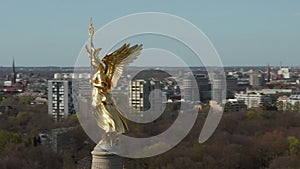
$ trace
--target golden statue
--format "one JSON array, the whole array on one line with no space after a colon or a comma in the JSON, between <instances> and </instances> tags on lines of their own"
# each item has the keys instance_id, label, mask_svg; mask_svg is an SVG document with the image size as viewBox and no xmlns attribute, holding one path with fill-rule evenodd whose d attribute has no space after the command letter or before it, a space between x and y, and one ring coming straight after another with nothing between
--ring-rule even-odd
<instances>
[{"instance_id":1,"label":"golden statue","mask_svg":"<svg viewBox=\"0 0 300 169\"><path fill-rule=\"evenodd\" d=\"M130 63L137 58L140 53L142 49L142 45L129 46L131 44L125 44L121 47L115 51L108 54L103 58L101 62L98 56L101 48L94 48L93 40L94 32L93 23L91 18L89 31L90 41L90 48L86 45L86 49L91 61L91 74L92 94L92 108L94 112L98 126L105 131L107 135L104 137L111 137L128 131L128 126L124 115L116 106L114 101L112 97L111 90L116 86L118 81L126 67ZM103 142L107 142L103 138L100 143Z\"/></svg>"}]
</instances>

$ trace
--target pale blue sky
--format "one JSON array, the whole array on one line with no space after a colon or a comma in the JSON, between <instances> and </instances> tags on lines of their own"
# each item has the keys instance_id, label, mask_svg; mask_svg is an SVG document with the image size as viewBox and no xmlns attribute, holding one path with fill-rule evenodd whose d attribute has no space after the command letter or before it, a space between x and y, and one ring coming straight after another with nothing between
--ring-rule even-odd
<instances>
[{"instance_id":1,"label":"pale blue sky","mask_svg":"<svg viewBox=\"0 0 300 169\"><path fill-rule=\"evenodd\" d=\"M273 0L263 1L259 0L243 1L242 0L210 1L156 0L146 1L136 0L118 1L114 0L101 2L100 0L91 1L75 0L32 0L24 1L6 0L1 2L0 9L0 55L1 59L0 66L10 66L12 61L12 57L15 58L17 66L73 66L82 47L88 38L87 32L89 19L92 15L95 22L95 28L97 29L109 22L122 16L139 12L163 12L173 14L185 18L197 26L208 36L215 46L219 53L224 64L228 66L233 65L279 65L281 60L284 65L300 66L300 1L296 0Z\"/></svg>"}]
</instances>

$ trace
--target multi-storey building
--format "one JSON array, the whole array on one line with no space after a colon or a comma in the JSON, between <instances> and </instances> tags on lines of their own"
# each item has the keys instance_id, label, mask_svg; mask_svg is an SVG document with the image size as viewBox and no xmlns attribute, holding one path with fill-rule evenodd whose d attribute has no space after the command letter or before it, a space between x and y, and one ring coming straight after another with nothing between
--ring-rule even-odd
<instances>
[{"instance_id":1,"label":"multi-storey building","mask_svg":"<svg viewBox=\"0 0 300 169\"><path fill-rule=\"evenodd\" d=\"M283 75L281 76L285 79L287 79L291 78L291 73L289 69L290 68L280 68L277 73L279 75Z\"/></svg>"},{"instance_id":2,"label":"multi-storey building","mask_svg":"<svg viewBox=\"0 0 300 169\"><path fill-rule=\"evenodd\" d=\"M294 92L289 98L288 102L292 104L293 105L295 105L297 102L299 105L300 101L300 92Z\"/></svg>"},{"instance_id":3,"label":"multi-storey building","mask_svg":"<svg viewBox=\"0 0 300 169\"><path fill-rule=\"evenodd\" d=\"M198 98L196 98L197 96L195 92L193 92L198 90L194 90L198 87L194 79L194 78L193 74L188 74L183 80L183 88L184 100L189 101L195 101L199 100L199 95Z\"/></svg>"},{"instance_id":4,"label":"multi-storey building","mask_svg":"<svg viewBox=\"0 0 300 169\"><path fill-rule=\"evenodd\" d=\"M224 82L220 79L215 79L211 81L212 91L211 90L212 100L214 100L218 102L218 103L222 102L222 97L221 97L222 95L221 94L223 90L224 84Z\"/></svg>"},{"instance_id":5,"label":"multi-storey building","mask_svg":"<svg viewBox=\"0 0 300 169\"><path fill-rule=\"evenodd\" d=\"M54 79L56 80L49 80L48 83L48 114L52 116L54 120L59 121L63 120L68 118L69 115L75 113L72 95L72 81L68 80L60 80Z\"/></svg>"},{"instance_id":6,"label":"multi-storey building","mask_svg":"<svg viewBox=\"0 0 300 169\"><path fill-rule=\"evenodd\" d=\"M250 85L255 87L258 86L263 86L265 83L265 78L264 73L258 71L254 71L252 70L248 72L249 78L249 83Z\"/></svg>"},{"instance_id":7,"label":"multi-storey building","mask_svg":"<svg viewBox=\"0 0 300 169\"><path fill-rule=\"evenodd\" d=\"M162 93L161 91L159 92L158 90L162 90L162 82L154 80L135 79L130 82L129 87L129 103L132 107L138 111L145 111L151 108L152 111L161 111L162 107L163 99ZM157 90L158 91L154 91L156 88Z\"/></svg>"},{"instance_id":8,"label":"multi-storey building","mask_svg":"<svg viewBox=\"0 0 300 169\"><path fill-rule=\"evenodd\" d=\"M208 101L211 97L211 93L210 82L208 77L207 74L197 74L187 73L183 81L183 88L184 96L184 100L189 101L200 101L198 100L204 101Z\"/></svg>"},{"instance_id":9,"label":"multi-storey building","mask_svg":"<svg viewBox=\"0 0 300 169\"><path fill-rule=\"evenodd\" d=\"M145 101L146 100L145 96L146 88L148 88L147 83L146 81L142 79L137 79L139 80L134 80L130 82L129 87L130 96L129 97L129 103L132 107L138 111L143 111L148 108L149 104L146 104Z\"/></svg>"},{"instance_id":10,"label":"multi-storey building","mask_svg":"<svg viewBox=\"0 0 300 169\"><path fill-rule=\"evenodd\" d=\"M238 79L236 77L229 75L227 75L226 78L226 86L228 91L234 92L238 90Z\"/></svg>"},{"instance_id":11,"label":"multi-storey building","mask_svg":"<svg viewBox=\"0 0 300 169\"><path fill-rule=\"evenodd\" d=\"M268 103L271 102L271 99L269 95L265 95L261 93L254 93L256 92L249 93L245 93L241 92L243 93L236 93L235 96L236 99L241 101L245 101L244 102L247 106L247 108L255 108L259 107L260 104Z\"/></svg>"},{"instance_id":12,"label":"multi-storey building","mask_svg":"<svg viewBox=\"0 0 300 169\"><path fill-rule=\"evenodd\" d=\"M244 102L243 100L233 99L230 99L226 100L226 101L224 109L225 112L235 112L240 111L246 108L247 108L247 106Z\"/></svg>"}]
</instances>

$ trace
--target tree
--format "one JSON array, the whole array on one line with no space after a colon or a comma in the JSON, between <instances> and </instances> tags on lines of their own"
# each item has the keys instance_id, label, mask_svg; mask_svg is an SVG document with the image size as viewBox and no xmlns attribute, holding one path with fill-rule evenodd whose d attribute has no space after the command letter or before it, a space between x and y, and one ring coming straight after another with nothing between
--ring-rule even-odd
<instances>
[{"instance_id":1,"label":"tree","mask_svg":"<svg viewBox=\"0 0 300 169\"><path fill-rule=\"evenodd\" d=\"M290 102L286 102L286 110L288 111L292 111L293 109L293 107L291 103Z\"/></svg>"},{"instance_id":2,"label":"tree","mask_svg":"<svg viewBox=\"0 0 300 169\"><path fill-rule=\"evenodd\" d=\"M269 169L287 169L300 168L300 163L298 158L293 156L281 156L283 157L279 157L271 161L270 166L269 164Z\"/></svg>"},{"instance_id":3,"label":"tree","mask_svg":"<svg viewBox=\"0 0 300 169\"><path fill-rule=\"evenodd\" d=\"M0 163L1 169L13 169L17 168L28 169L41 169L39 168L48 169L58 169L62 168L62 158L57 154L53 152L50 148L44 146L34 147L30 147L32 146L27 147L23 144L16 144L13 146L7 147L4 151L0 152Z\"/></svg>"},{"instance_id":4,"label":"tree","mask_svg":"<svg viewBox=\"0 0 300 169\"><path fill-rule=\"evenodd\" d=\"M280 101L276 103L278 108L278 110L284 111L283 110L285 109L284 102L282 101Z\"/></svg>"},{"instance_id":5,"label":"tree","mask_svg":"<svg viewBox=\"0 0 300 169\"><path fill-rule=\"evenodd\" d=\"M19 104L26 105L26 104L30 104L34 99L34 97L30 96L21 96L23 97L19 97Z\"/></svg>"},{"instance_id":6,"label":"tree","mask_svg":"<svg viewBox=\"0 0 300 169\"><path fill-rule=\"evenodd\" d=\"M247 113L247 117L250 119L262 119L262 117L261 113L254 110L248 110Z\"/></svg>"},{"instance_id":7,"label":"tree","mask_svg":"<svg viewBox=\"0 0 300 169\"><path fill-rule=\"evenodd\" d=\"M289 147L289 155L298 156L300 156L300 140L295 137L291 136L293 137L288 137Z\"/></svg>"},{"instance_id":8,"label":"tree","mask_svg":"<svg viewBox=\"0 0 300 169\"><path fill-rule=\"evenodd\" d=\"M20 136L16 133L11 132L3 130L0 130L0 150L3 150L6 146L10 144L14 144L22 142L22 140Z\"/></svg>"},{"instance_id":9,"label":"tree","mask_svg":"<svg viewBox=\"0 0 300 169\"><path fill-rule=\"evenodd\" d=\"M298 100L293 106L293 111L298 112L300 112L300 102Z\"/></svg>"}]
</instances>

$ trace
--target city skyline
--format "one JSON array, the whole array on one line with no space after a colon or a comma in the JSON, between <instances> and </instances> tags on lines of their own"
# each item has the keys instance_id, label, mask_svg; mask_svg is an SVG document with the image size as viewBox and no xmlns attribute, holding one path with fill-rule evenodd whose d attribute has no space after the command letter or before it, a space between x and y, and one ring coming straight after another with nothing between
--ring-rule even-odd
<instances>
[{"instance_id":1,"label":"city skyline","mask_svg":"<svg viewBox=\"0 0 300 169\"><path fill-rule=\"evenodd\" d=\"M2 2L0 16L2 22L0 46L1 66L11 66L13 56L16 61L16 66L74 66L78 55L85 42L88 40L86 29L88 28L88 21L91 16L94 18L96 30L113 20L126 15L143 12L149 12L151 11L169 13L186 19L194 24L204 32L213 43L219 54L224 66L262 66L270 64L274 66L282 64L284 66L299 66L300 58L300 49L296 46L299 44L300 34L298 30L300 23L300 2L296 1L291 1L287 2L279 1L266 2L254 1L244 3L237 1L215 2L192 1L188 3L182 1L162 2L157 1L151 2L146 2L132 1L131 3L114 1L101 3L97 1L81 2L75 2L67 0L65 1L38 2L30 1L23 2L11 1ZM101 57L105 54L101 52Z\"/></svg>"},{"instance_id":2,"label":"city skyline","mask_svg":"<svg viewBox=\"0 0 300 169\"><path fill-rule=\"evenodd\" d=\"M128 168L132 169L177 168L243 168L247 169L266 168L300 168L300 49L298 45L300 41L300 1L295 0L251 1L230 0L226 1L181 0L163 1L156 0L150 1L104 1L90 0L86 1L62 0L23 1L11 0L2 2L0 8L1 29L0 34L0 164L1 168L13 168L35 169L44 168L69 169L106 168L115 169Z\"/></svg>"}]
</instances>

